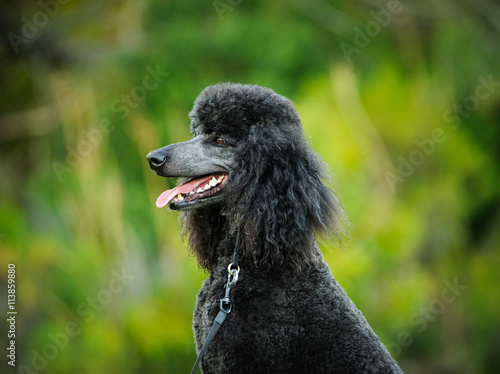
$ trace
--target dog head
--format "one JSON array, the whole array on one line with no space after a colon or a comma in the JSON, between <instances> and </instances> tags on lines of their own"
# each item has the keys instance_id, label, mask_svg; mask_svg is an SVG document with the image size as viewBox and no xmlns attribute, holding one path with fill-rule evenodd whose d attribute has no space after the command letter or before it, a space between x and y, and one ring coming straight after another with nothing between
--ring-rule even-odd
<instances>
[{"instance_id":1,"label":"dog head","mask_svg":"<svg viewBox=\"0 0 500 374\"><path fill-rule=\"evenodd\" d=\"M208 87L198 97L190 114L191 122L191 131L194 136L191 140L166 146L149 153L147 157L150 166L158 175L166 177L183 177L182 183L176 187L161 194L157 201L157 207L169 206L172 210L190 210L220 203L224 201L225 184L235 176L235 165L253 153L248 149L249 137L253 136L257 140L268 126L274 126L273 133L267 137L276 151L284 148L277 143L289 143L290 139L284 133L278 134L278 128L293 125L300 132L300 120L290 101L269 89L258 86L225 83ZM257 141L257 146L262 146L264 141ZM256 160L247 160L246 165Z\"/></svg>"},{"instance_id":2,"label":"dog head","mask_svg":"<svg viewBox=\"0 0 500 374\"><path fill-rule=\"evenodd\" d=\"M237 226L244 233L242 241L243 256L257 264L282 267L293 266L297 267L314 261L313 232L332 233L338 237L342 229L343 211L335 194L322 183L323 164L304 139L301 121L291 101L269 89L258 86L225 83L207 87L197 98L190 114L193 139L161 148L150 153L147 157L151 167L158 175L169 177L182 177L188 179L176 187L161 194L156 205L162 207L168 205L170 209L188 211L184 217L184 226L190 237L190 245L197 253L201 265L210 269L217 256L214 235L223 235L216 229L223 220L230 225L229 232L234 232ZM206 208L217 207L208 214ZM198 213L190 214L195 209Z\"/></svg>"}]
</instances>

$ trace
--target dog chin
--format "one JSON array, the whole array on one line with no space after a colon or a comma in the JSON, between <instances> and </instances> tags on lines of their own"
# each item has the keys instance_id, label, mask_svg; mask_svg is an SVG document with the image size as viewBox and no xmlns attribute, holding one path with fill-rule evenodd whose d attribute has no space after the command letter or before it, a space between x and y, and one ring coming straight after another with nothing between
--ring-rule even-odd
<instances>
[{"instance_id":1,"label":"dog chin","mask_svg":"<svg viewBox=\"0 0 500 374\"><path fill-rule=\"evenodd\" d=\"M168 206L171 210L180 211L187 211L204 208L215 205L220 205L223 199L222 192L206 197L196 199L189 201L184 200L182 201L175 201L177 202L172 201Z\"/></svg>"}]
</instances>

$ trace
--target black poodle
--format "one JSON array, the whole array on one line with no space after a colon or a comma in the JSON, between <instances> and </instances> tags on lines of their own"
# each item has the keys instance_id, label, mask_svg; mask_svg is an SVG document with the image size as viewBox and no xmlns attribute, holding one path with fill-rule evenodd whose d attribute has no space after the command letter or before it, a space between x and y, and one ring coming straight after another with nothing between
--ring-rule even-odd
<instances>
[{"instance_id":1,"label":"black poodle","mask_svg":"<svg viewBox=\"0 0 500 374\"><path fill-rule=\"evenodd\" d=\"M160 176L188 178L181 185L160 195L156 206L183 211L184 234L188 236L190 251L196 255L200 265L210 272L198 295L194 314L193 327L198 353L212 330L201 364L202 373L401 373L400 369L362 315L332 275L315 241L315 234L340 237L344 224L343 210L335 194L323 184L323 164L304 139L301 122L292 102L269 89L258 86L226 83L210 86L199 95L190 114L193 139L161 148L150 153L147 157L152 169Z\"/></svg>"}]
</instances>

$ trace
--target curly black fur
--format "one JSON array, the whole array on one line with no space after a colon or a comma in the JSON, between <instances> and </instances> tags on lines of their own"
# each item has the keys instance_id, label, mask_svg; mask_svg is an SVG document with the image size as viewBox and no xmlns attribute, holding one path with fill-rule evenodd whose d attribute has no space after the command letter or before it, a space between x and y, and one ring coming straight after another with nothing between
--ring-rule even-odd
<instances>
[{"instance_id":1,"label":"curly black fur","mask_svg":"<svg viewBox=\"0 0 500 374\"><path fill-rule=\"evenodd\" d=\"M211 272L198 294L193 325L198 352L201 347L219 310L219 300L223 297L228 265L231 261L238 229L242 240L240 252L240 279L232 291L232 311L208 350L201 364L203 373L401 373L399 368L361 314L332 275L315 241L315 233L340 238L345 223L343 210L336 195L322 183L325 176L323 164L305 141L299 116L291 102L269 89L251 85L219 84L205 89L196 100L190 115L194 140L162 149L160 176L189 176L181 170L196 170L201 175L213 173L221 165L228 165L228 180L221 195L211 204L205 202L183 214L184 233L188 236L190 250L197 255L199 264ZM190 156L194 150L205 158L203 162ZM213 143L214 137L225 140L222 148Z\"/></svg>"},{"instance_id":2,"label":"curly black fur","mask_svg":"<svg viewBox=\"0 0 500 374\"><path fill-rule=\"evenodd\" d=\"M322 183L324 172L322 163L308 146L303 136L301 123L292 103L287 99L263 87L224 84L210 87L203 91L196 101L191 114L193 132L215 133L230 136L233 143L236 162L230 173L229 181L225 188L227 197L221 214L220 209L208 209L203 212L193 211L186 213L184 220L185 233L189 235L190 248L197 256L201 266L210 270L218 259L217 248L225 222L230 221L228 232L234 232L237 226L243 231L242 261L252 262L262 270L298 269L316 264L314 244L314 232L322 234L332 234L340 240L344 219L343 210L335 194Z\"/></svg>"}]
</instances>

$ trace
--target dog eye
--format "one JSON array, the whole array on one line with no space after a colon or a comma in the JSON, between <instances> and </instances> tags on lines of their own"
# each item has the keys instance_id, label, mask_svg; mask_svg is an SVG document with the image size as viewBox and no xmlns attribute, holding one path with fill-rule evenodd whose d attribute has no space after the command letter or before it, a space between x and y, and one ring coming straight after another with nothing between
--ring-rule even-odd
<instances>
[{"instance_id":1,"label":"dog eye","mask_svg":"<svg viewBox=\"0 0 500 374\"><path fill-rule=\"evenodd\" d=\"M217 144L222 144L224 143L224 139L223 138L219 136L219 137L216 138L215 141Z\"/></svg>"}]
</instances>

